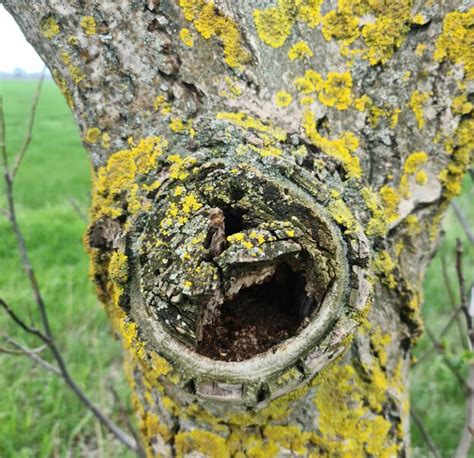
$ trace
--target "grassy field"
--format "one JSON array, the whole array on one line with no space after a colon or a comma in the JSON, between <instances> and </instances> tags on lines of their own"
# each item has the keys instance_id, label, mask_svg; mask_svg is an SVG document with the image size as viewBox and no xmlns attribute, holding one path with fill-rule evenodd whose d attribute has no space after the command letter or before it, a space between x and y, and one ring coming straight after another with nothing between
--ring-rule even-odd
<instances>
[{"instance_id":1,"label":"grassy field","mask_svg":"<svg viewBox=\"0 0 474 458\"><path fill-rule=\"evenodd\" d=\"M122 374L120 345L111 335L107 321L87 276L88 260L81 241L86 225L70 202L72 198L86 213L90 198L90 176L89 164L71 115L59 92L52 82L46 82L41 96L32 144L18 177L15 190L19 217L52 321L54 332L75 378L90 396L117 420L118 408L110 394L109 386L113 386L123 400L128 401L127 388ZM0 457L92 456L119 457L130 456L102 430L96 421L54 375L47 373L22 357L0 354ZM440 357L436 356L413 370L411 386L415 406L424 420L428 430L443 452L443 456L450 456L457 440L464 416L462 393ZM25 317L35 319L32 295L22 272L14 239L4 218L0 222L0 293ZM0 94L4 97L9 151L14 152L20 144L35 83L28 81L0 81ZM441 277L440 255L431 264L426 280L426 294L425 319L435 333L442 328L451 312ZM451 277L455 238L464 236L451 211L445 223L446 236L439 252L448 257ZM464 371L457 333L450 332L444 343L452 361ZM4 316L0 314L0 332L6 332L29 345L38 345L18 331ZM415 456L428 456L427 450L417 430L413 427L413 443ZM421 355L429 344L425 337L420 340L416 353ZM467 211L470 198L466 191L459 203ZM4 202L3 188L0 188L0 204ZM468 216L474 217L472 205Z\"/></svg>"}]
</instances>

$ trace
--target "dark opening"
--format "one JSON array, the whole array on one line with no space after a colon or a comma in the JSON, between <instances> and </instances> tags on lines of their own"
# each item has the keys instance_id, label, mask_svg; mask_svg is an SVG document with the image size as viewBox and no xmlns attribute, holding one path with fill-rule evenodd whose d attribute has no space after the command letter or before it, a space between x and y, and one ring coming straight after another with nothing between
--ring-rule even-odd
<instances>
[{"instance_id":1,"label":"dark opening","mask_svg":"<svg viewBox=\"0 0 474 458\"><path fill-rule=\"evenodd\" d=\"M287 264L280 264L271 279L262 285L255 285L240 291L234 299L225 302L221 307L219 316L211 323L205 326L203 330L203 337L196 349L199 353L214 359L229 361L242 361L265 351L296 334L305 317L311 314L314 309L314 303L305 293L305 283L304 276L300 273L292 271Z\"/></svg>"},{"instance_id":2,"label":"dark opening","mask_svg":"<svg viewBox=\"0 0 474 458\"><path fill-rule=\"evenodd\" d=\"M225 235L228 236L240 232L244 229L243 212L241 210L232 208L224 208L225 226Z\"/></svg>"}]
</instances>

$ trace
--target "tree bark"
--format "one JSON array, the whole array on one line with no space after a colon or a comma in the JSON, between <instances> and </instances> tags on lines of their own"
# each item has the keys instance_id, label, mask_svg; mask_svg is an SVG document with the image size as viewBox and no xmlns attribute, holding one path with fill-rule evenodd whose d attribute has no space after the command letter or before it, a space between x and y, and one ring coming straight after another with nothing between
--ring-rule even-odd
<instances>
[{"instance_id":1,"label":"tree bark","mask_svg":"<svg viewBox=\"0 0 474 458\"><path fill-rule=\"evenodd\" d=\"M411 346L421 332L420 310L423 273L436 247L440 223L450 199L457 194L472 151L473 37L474 9L467 10L462 1L289 0L255 1L156 0L128 1L17 1L3 2L50 69L75 116L91 158L94 186L90 227L85 238L92 260L91 274L114 327L126 348L127 372L144 443L149 456L404 456L409 454L409 406L407 382Z\"/></svg>"}]
</instances>

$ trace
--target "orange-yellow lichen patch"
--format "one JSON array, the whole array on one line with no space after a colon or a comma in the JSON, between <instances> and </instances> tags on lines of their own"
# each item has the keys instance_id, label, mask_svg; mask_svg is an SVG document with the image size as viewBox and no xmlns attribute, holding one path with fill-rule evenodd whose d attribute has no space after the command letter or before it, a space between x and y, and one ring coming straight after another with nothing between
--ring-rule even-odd
<instances>
[{"instance_id":1,"label":"orange-yellow lichen patch","mask_svg":"<svg viewBox=\"0 0 474 458\"><path fill-rule=\"evenodd\" d=\"M331 201L328 208L329 213L334 220L339 224L346 228L345 232L350 233L357 229L357 222L351 212L349 208L342 199L337 199Z\"/></svg>"},{"instance_id":2,"label":"orange-yellow lichen patch","mask_svg":"<svg viewBox=\"0 0 474 458\"><path fill-rule=\"evenodd\" d=\"M111 155L106 165L99 169L94 184L94 189L92 210L94 220L103 215L107 215L111 217L117 217L123 214L124 210L118 198L125 193L128 213L133 214L140 210L139 187L135 181L137 176L145 174L155 167L157 158L163 154L163 150L166 146L166 142L159 137L148 137L139 142L129 150L121 150Z\"/></svg>"},{"instance_id":3,"label":"orange-yellow lichen patch","mask_svg":"<svg viewBox=\"0 0 474 458\"><path fill-rule=\"evenodd\" d=\"M388 222L394 222L398 217L398 206L400 202L400 197L396 190L389 186L385 185L380 189L379 193L384 210L384 212Z\"/></svg>"},{"instance_id":4,"label":"orange-yellow lichen patch","mask_svg":"<svg viewBox=\"0 0 474 458\"><path fill-rule=\"evenodd\" d=\"M219 112L216 116L217 119L226 120L231 122L245 129L251 129L261 133L265 133L270 135L279 141L286 141L286 133L282 129L273 126L269 124L265 123L259 119L242 112L235 113L231 112Z\"/></svg>"},{"instance_id":5,"label":"orange-yellow lichen patch","mask_svg":"<svg viewBox=\"0 0 474 458\"><path fill-rule=\"evenodd\" d=\"M275 95L275 103L278 107L282 107L284 108L289 106L292 100L292 95L287 92L283 90L279 90Z\"/></svg>"},{"instance_id":6,"label":"orange-yellow lichen patch","mask_svg":"<svg viewBox=\"0 0 474 458\"><path fill-rule=\"evenodd\" d=\"M87 129L84 137L84 141L88 143L93 144L97 142L101 134L101 130L95 127L93 127Z\"/></svg>"},{"instance_id":7,"label":"orange-yellow lichen patch","mask_svg":"<svg viewBox=\"0 0 474 458\"><path fill-rule=\"evenodd\" d=\"M437 61L449 60L464 67L467 79L474 79L474 55L473 51L474 45L474 8L472 8L463 13L455 11L447 14L443 23L443 30L436 43L436 47L434 57Z\"/></svg>"},{"instance_id":8,"label":"orange-yellow lichen patch","mask_svg":"<svg viewBox=\"0 0 474 458\"><path fill-rule=\"evenodd\" d=\"M421 166L427 162L428 158L428 153L422 151L411 153L405 161L404 166L404 172L409 175L414 174L419 171Z\"/></svg>"},{"instance_id":9,"label":"orange-yellow lichen patch","mask_svg":"<svg viewBox=\"0 0 474 458\"><path fill-rule=\"evenodd\" d=\"M418 126L421 130L425 126L424 111L424 106L427 100L429 100L431 93L425 92L425 93L415 90L411 95L410 99L409 104L414 114L417 121Z\"/></svg>"},{"instance_id":10,"label":"orange-yellow lichen patch","mask_svg":"<svg viewBox=\"0 0 474 458\"><path fill-rule=\"evenodd\" d=\"M353 42L359 35L359 18L350 13L332 10L322 18L322 34L327 41L334 39L343 40L347 45Z\"/></svg>"},{"instance_id":11,"label":"orange-yellow lichen patch","mask_svg":"<svg viewBox=\"0 0 474 458\"><path fill-rule=\"evenodd\" d=\"M185 46L192 47L194 46L194 40L191 33L188 28L184 28L180 30L179 36L181 41Z\"/></svg>"},{"instance_id":12,"label":"orange-yellow lichen patch","mask_svg":"<svg viewBox=\"0 0 474 458\"><path fill-rule=\"evenodd\" d=\"M253 14L254 16L254 20L258 35L263 42L268 45L275 48L281 47L291 32L294 21L288 13L285 7L285 2L280 0L277 7L272 7L262 10L255 10Z\"/></svg>"},{"instance_id":13,"label":"orange-yellow lichen patch","mask_svg":"<svg viewBox=\"0 0 474 458\"><path fill-rule=\"evenodd\" d=\"M328 106L333 107L339 110L344 110L348 108L352 102L351 92L352 86L352 78L350 72L342 73L328 72L327 78L321 86L321 90L318 96L319 100L324 104Z\"/></svg>"},{"instance_id":14,"label":"orange-yellow lichen patch","mask_svg":"<svg viewBox=\"0 0 474 458\"><path fill-rule=\"evenodd\" d=\"M291 61L298 59L301 59L313 57L313 52L306 41L300 41L296 43L289 49L288 54L288 56Z\"/></svg>"},{"instance_id":15,"label":"orange-yellow lichen patch","mask_svg":"<svg viewBox=\"0 0 474 458\"><path fill-rule=\"evenodd\" d=\"M467 100L466 93L461 95L454 98L451 106L453 113L460 115L464 115L470 113L473 109L474 107L472 103Z\"/></svg>"},{"instance_id":16,"label":"orange-yellow lichen patch","mask_svg":"<svg viewBox=\"0 0 474 458\"><path fill-rule=\"evenodd\" d=\"M266 44L275 48L281 47L289 36L296 21L300 21L306 23L311 29L319 24L321 20L320 11L322 0L278 0L277 5L264 9L256 9L253 13L256 30L261 40Z\"/></svg>"},{"instance_id":17,"label":"orange-yellow lichen patch","mask_svg":"<svg viewBox=\"0 0 474 458\"><path fill-rule=\"evenodd\" d=\"M449 200L459 194L461 190L462 180L466 170L472 159L474 148L474 119L466 119L461 122L455 134L452 155L452 159L448 166L440 172L439 177L445 192L445 195Z\"/></svg>"},{"instance_id":18,"label":"orange-yellow lichen patch","mask_svg":"<svg viewBox=\"0 0 474 458\"><path fill-rule=\"evenodd\" d=\"M373 266L374 272L381 276L383 281L388 287L392 289L396 287L397 283L393 272L396 266L390 255L388 251L384 250L375 254L373 262Z\"/></svg>"},{"instance_id":19,"label":"orange-yellow lichen patch","mask_svg":"<svg viewBox=\"0 0 474 458\"><path fill-rule=\"evenodd\" d=\"M80 25L86 35L91 36L96 34L97 33L96 26L96 22L93 16L84 16L81 20Z\"/></svg>"},{"instance_id":20,"label":"orange-yellow lichen patch","mask_svg":"<svg viewBox=\"0 0 474 458\"><path fill-rule=\"evenodd\" d=\"M176 453L179 458L189 454L197 452L209 458L230 458L229 448L226 445L226 441L221 435L204 430L194 429L196 430L185 432L180 432L175 435L175 443Z\"/></svg>"},{"instance_id":21,"label":"orange-yellow lichen patch","mask_svg":"<svg viewBox=\"0 0 474 458\"><path fill-rule=\"evenodd\" d=\"M159 112L163 115L168 115L171 111L171 106L170 104L163 95L160 95L155 98L153 106L155 111Z\"/></svg>"},{"instance_id":22,"label":"orange-yellow lichen patch","mask_svg":"<svg viewBox=\"0 0 474 458\"><path fill-rule=\"evenodd\" d=\"M337 159L342 163L349 178L361 178L362 171L358 157L351 154L357 150L359 143L357 138L352 132L344 132L337 138L332 140L322 136L317 131L316 122L312 113L308 110L304 115L302 126L308 138L313 144L321 149L324 153Z\"/></svg>"},{"instance_id":23,"label":"orange-yellow lichen patch","mask_svg":"<svg viewBox=\"0 0 474 458\"><path fill-rule=\"evenodd\" d=\"M367 455L388 458L397 455L398 446L390 433L392 427L391 422L378 412L384 402L388 386L387 377L376 361L369 367L370 373L369 380L364 380L353 366L347 365L334 365L323 371L317 378L318 382L315 403L319 412L318 425L322 436L314 435L311 439L314 444L324 452L320 456L363 457Z\"/></svg>"},{"instance_id":24,"label":"orange-yellow lichen patch","mask_svg":"<svg viewBox=\"0 0 474 458\"><path fill-rule=\"evenodd\" d=\"M205 40L215 36L221 41L224 49L224 60L230 67L235 68L241 67L248 62L250 55L243 47L240 33L236 24L232 19L221 14L216 8L212 2L207 2L204 0L179 0L179 5L183 12L185 19L193 22L197 30Z\"/></svg>"},{"instance_id":25,"label":"orange-yellow lichen patch","mask_svg":"<svg viewBox=\"0 0 474 458\"><path fill-rule=\"evenodd\" d=\"M60 33L60 29L59 25L53 17L49 16L47 17L42 19L40 23L40 30L42 35L46 38L50 39L54 37Z\"/></svg>"}]
</instances>

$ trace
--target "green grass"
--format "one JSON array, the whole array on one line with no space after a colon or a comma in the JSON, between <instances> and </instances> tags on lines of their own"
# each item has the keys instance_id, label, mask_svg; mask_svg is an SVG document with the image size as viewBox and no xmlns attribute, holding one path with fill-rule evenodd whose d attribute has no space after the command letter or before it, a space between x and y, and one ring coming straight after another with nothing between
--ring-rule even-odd
<instances>
[{"instance_id":1,"label":"green grass","mask_svg":"<svg viewBox=\"0 0 474 458\"><path fill-rule=\"evenodd\" d=\"M103 309L96 299L88 274L88 259L82 244L82 236L86 226L70 203L72 197L86 212L90 199L90 167L71 114L61 95L52 82L48 81L43 87L31 146L16 181L15 194L19 218L47 305L54 332L74 377L90 396L117 420L118 410L108 388L112 384L123 400L128 401L128 390L122 373L120 344L112 337ZM22 357L0 354L0 457L32 457L65 456L68 451L74 456L87 456L95 451L101 456L112 457L131 456L98 426L97 422L81 405L60 380ZM452 456L464 418L463 396L453 377L438 355L412 370L411 382L412 402L420 413L430 434L446 456ZM432 263L426 276L424 318L435 334L443 327L451 312L441 274L440 255L446 255L454 289L453 254L456 236L466 239L450 210L445 223L446 235L441 245L439 254ZM14 238L5 219L0 217L0 292L22 316L35 320L36 316L31 293L21 268ZM33 81L0 81L0 93L4 98L6 116L9 153L16 151L21 142L35 85ZM464 371L458 335L454 326L445 339L446 348L454 364ZM4 315L0 315L0 330L29 345L39 345L14 327ZM470 219L474 221L474 209L468 205L472 197L472 185L467 182L467 188L459 202ZM415 456L428 456L427 449L417 430L412 427ZM422 337L414 354L422 354L429 345L427 338ZM4 203L4 190L0 186L0 206Z\"/></svg>"},{"instance_id":2,"label":"green grass","mask_svg":"<svg viewBox=\"0 0 474 458\"><path fill-rule=\"evenodd\" d=\"M73 198L86 213L90 198L90 167L71 114L56 86L50 81L46 81L41 95L32 142L15 184L15 195L19 219L51 318L53 331L64 353L73 376L90 396L117 419L117 410L108 388L111 383L124 400L128 401L127 387L122 373L120 344L113 338L102 307L98 302L88 275L88 258L84 250L82 238L86 226L69 201ZM130 456L99 427L96 421L57 377L36 366L27 358L0 354L0 457L29 457L64 456L69 449L73 456L86 455L94 450L100 450L100 456ZM22 270L15 241L7 221L2 217L0 221L0 294L26 319L35 319L36 315L31 292ZM22 142L27 116L36 82L31 81L0 81L0 93L3 97L7 128L7 142L11 157ZM35 346L40 344L28 338L0 314L0 330L13 336L22 342ZM0 190L0 205L5 204L3 181Z\"/></svg>"}]
</instances>

